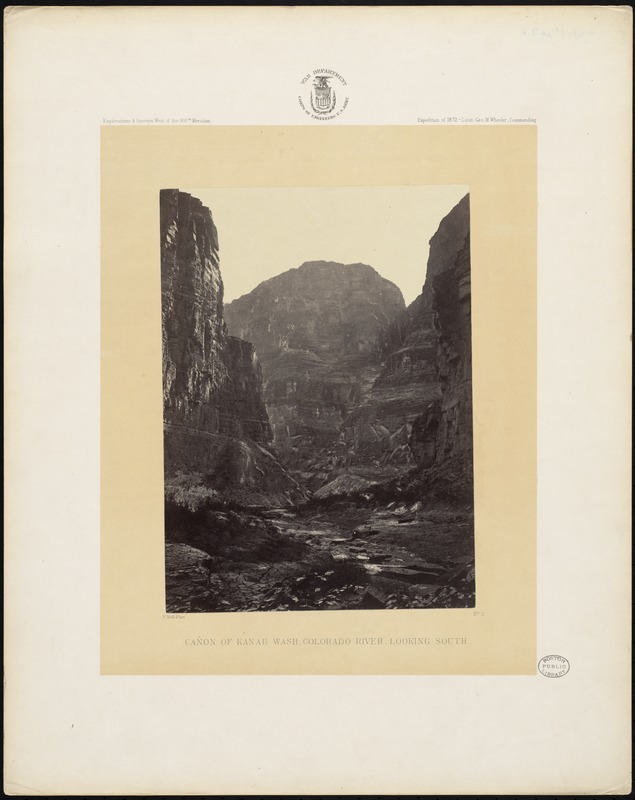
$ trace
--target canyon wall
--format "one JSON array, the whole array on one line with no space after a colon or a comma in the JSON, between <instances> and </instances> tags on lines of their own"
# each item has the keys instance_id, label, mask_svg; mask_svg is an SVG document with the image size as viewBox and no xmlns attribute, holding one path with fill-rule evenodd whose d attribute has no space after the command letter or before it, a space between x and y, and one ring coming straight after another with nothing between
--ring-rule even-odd
<instances>
[{"instance_id":1,"label":"canyon wall","mask_svg":"<svg viewBox=\"0 0 635 800\"><path fill-rule=\"evenodd\" d=\"M472 437L470 228L468 195L443 219L431 241L426 278L421 295L406 309L400 290L368 265L310 261L260 284L251 292L224 307L217 232L209 209L185 192L161 191L161 262L163 325L164 450L166 475L198 474L206 484L231 493L239 488L286 503L301 499L304 487L313 491L351 476L360 485L403 475L415 466L422 472L460 459L471 471Z\"/></svg>"},{"instance_id":2,"label":"canyon wall","mask_svg":"<svg viewBox=\"0 0 635 800\"><path fill-rule=\"evenodd\" d=\"M318 261L306 263L262 283L251 292L227 305L225 311L228 327L231 332L254 343L263 369L266 402L273 430L275 447L281 458L312 489L318 488L340 470L355 465L371 465L400 450L405 460L409 458L406 404L393 393L367 402L380 371L385 330L405 308L400 289L367 265Z\"/></svg>"},{"instance_id":3,"label":"canyon wall","mask_svg":"<svg viewBox=\"0 0 635 800\"><path fill-rule=\"evenodd\" d=\"M160 191L160 209L164 434L164 456L166 480L177 474L197 473L208 486L250 493L273 493L288 498L301 495L295 481L288 475L268 448L273 436L262 391L262 371L252 344L228 335L223 308L223 284L220 270L218 236L210 210L189 194L174 189Z\"/></svg>"},{"instance_id":4,"label":"canyon wall","mask_svg":"<svg viewBox=\"0 0 635 800\"><path fill-rule=\"evenodd\" d=\"M411 327L406 336L406 342L412 341L413 327L425 332L433 348L433 363L438 379L438 395L413 423L409 444L415 459L423 472L428 469L432 478L448 473L457 484L458 494L471 495L473 439L472 404L471 273L469 199L469 194L441 221L438 231L431 240L427 274L418 309L410 323Z\"/></svg>"},{"instance_id":5,"label":"canyon wall","mask_svg":"<svg viewBox=\"0 0 635 800\"><path fill-rule=\"evenodd\" d=\"M471 468L472 442L470 229L469 195L466 195L441 221L431 240L425 280L421 294L384 329L382 336L383 367L359 406L342 425L345 431L351 423L357 437L364 428L359 419L387 421L392 433L388 440L392 446L383 451L383 459L403 465L416 465L421 469L437 467L447 460L463 460L465 468L458 470L466 476ZM358 450L360 459L369 456L362 443ZM401 427L395 426L396 418L402 419ZM385 439L380 442L380 450L385 444Z\"/></svg>"}]
</instances>

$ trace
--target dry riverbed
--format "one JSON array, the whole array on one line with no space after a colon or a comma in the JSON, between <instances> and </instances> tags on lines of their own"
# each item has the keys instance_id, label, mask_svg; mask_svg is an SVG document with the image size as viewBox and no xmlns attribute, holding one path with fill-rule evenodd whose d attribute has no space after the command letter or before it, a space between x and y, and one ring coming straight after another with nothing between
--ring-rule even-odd
<instances>
[{"instance_id":1,"label":"dry riverbed","mask_svg":"<svg viewBox=\"0 0 635 800\"><path fill-rule=\"evenodd\" d=\"M179 515L167 515L166 574L167 612L174 613L194 612L318 610L404 608L462 608L474 606L473 516L470 512L445 508L423 509L420 504L393 504L381 510L343 504L338 507L304 512L278 509L232 512L215 511L199 514L195 524L179 525ZM187 528L187 536L179 534Z\"/></svg>"}]
</instances>

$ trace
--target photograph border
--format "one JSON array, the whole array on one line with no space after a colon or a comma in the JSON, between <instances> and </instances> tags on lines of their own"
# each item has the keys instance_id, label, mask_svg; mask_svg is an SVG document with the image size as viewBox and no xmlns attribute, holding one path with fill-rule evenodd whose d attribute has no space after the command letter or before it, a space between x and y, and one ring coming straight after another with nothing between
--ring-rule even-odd
<instances>
[{"instance_id":1,"label":"photograph border","mask_svg":"<svg viewBox=\"0 0 635 800\"><path fill-rule=\"evenodd\" d=\"M536 126L342 126L326 129L302 126L135 126L102 126L102 447L101 674L535 674L536 668ZM161 188L200 185L222 188L292 186L389 186L455 183L471 187L473 367L476 561L479 567L476 609L413 610L172 615L161 613L164 593L160 263L158 234L158 193ZM298 642L288 646L274 645L273 638ZM382 640L378 646L362 644L370 638Z\"/></svg>"}]
</instances>

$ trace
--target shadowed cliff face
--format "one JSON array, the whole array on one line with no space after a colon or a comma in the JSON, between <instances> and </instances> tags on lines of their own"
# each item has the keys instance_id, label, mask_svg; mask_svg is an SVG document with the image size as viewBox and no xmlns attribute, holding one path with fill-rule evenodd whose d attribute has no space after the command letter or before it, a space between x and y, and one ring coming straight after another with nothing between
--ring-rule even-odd
<instances>
[{"instance_id":1,"label":"shadowed cliff face","mask_svg":"<svg viewBox=\"0 0 635 800\"><path fill-rule=\"evenodd\" d=\"M369 266L361 264L346 265L324 261L310 262L262 283L251 292L226 306L225 313L230 332L254 343L263 368L266 402L274 434L274 444L284 463L296 470L311 488L318 488L339 468L356 464L368 464L399 447L407 449L407 432L403 429L399 443L394 440L394 433L405 425L402 411L394 408L390 420L362 410L380 370L384 330L405 307L400 290Z\"/></svg>"},{"instance_id":2,"label":"shadowed cliff face","mask_svg":"<svg viewBox=\"0 0 635 800\"><path fill-rule=\"evenodd\" d=\"M211 487L232 485L232 491L286 493L301 495L296 484L266 448L273 438L262 392L262 375L253 344L228 335L223 314L223 286L219 263L217 232L210 211L191 195L177 190L163 190L160 194L163 360L164 449L166 476L190 472L199 473Z\"/></svg>"},{"instance_id":3,"label":"shadowed cliff face","mask_svg":"<svg viewBox=\"0 0 635 800\"><path fill-rule=\"evenodd\" d=\"M473 441L472 406L471 283L469 194L441 221L438 231L431 240L426 282L410 319L403 324L403 349L415 347L421 336L430 344L431 363L437 375L437 394L413 423L409 444L420 471L418 480L430 485L454 484L456 496L468 501L472 494L472 463ZM394 379L400 373L398 365L396 370L389 370L384 380ZM393 338L400 334L392 327L390 334Z\"/></svg>"},{"instance_id":4,"label":"shadowed cliff face","mask_svg":"<svg viewBox=\"0 0 635 800\"><path fill-rule=\"evenodd\" d=\"M434 327L437 334L436 360L441 386L440 421L436 441L437 458L441 459L450 455L471 454L473 446L472 402L471 292L470 237L468 232L463 246L454 259L452 265L437 274L433 280L434 293L433 300Z\"/></svg>"}]
</instances>

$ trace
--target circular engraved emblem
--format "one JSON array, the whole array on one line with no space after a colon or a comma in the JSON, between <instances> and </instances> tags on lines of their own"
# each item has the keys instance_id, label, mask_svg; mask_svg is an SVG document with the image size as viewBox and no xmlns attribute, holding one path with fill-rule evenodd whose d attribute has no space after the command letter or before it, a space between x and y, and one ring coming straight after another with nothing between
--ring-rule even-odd
<instances>
[{"instance_id":1,"label":"circular engraved emblem","mask_svg":"<svg viewBox=\"0 0 635 800\"><path fill-rule=\"evenodd\" d=\"M349 100L346 81L339 73L330 69L316 69L304 76L301 81L298 99L299 105L306 115L314 119L326 121L338 117L346 108Z\"/></svg>"},{"instance_id":2,"label":"circular engraved emblem","mask_svg":"<svg viewBox=\"0 0 635 800\"><path fill-rule=\"evenodd\" d=\"M569 671L570 667L569 661L564 657L557 655L549 655L542 658L538 664L538 669L543 676L551 678L558 678L563 676Z\"/></svg>"}]
</instances>

